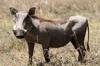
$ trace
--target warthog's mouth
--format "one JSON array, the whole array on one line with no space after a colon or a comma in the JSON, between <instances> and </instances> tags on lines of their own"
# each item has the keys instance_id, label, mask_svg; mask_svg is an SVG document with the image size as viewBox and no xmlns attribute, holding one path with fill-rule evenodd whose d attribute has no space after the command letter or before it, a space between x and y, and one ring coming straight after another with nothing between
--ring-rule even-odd
<instances>
[{"instance_id":1,"label":"warthog's mouth","mask_svg":"<svg viewBox=\"0 0 100 66\"><path fill-rule=\"evenodd\" d=\"M19 39L22 39L26 36L15 36Z\"/></svg>"},{"instance_id":2,"label":"warthog's mouth","mask_svg":"<svg viewBox=\"0 0 100 66\"><path fill-rule=\"evenodd\" d=\"M23 39L25 37L26 33L24 31L20 30L13 30L13 32L16 37L16 38L21 39Z\"/></svg>"}]
</instances>

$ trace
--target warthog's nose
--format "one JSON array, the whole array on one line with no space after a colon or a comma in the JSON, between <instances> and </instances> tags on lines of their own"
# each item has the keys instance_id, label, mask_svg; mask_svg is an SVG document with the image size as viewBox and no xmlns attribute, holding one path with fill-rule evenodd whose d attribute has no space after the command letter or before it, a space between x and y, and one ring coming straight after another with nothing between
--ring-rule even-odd
<instances>
[{"instance_id":1,"label":"warthog's nose","mask_svg":"<svg viewBox=\"0 0 100 66\"><path fill-rule=\"evenodd\" d=\"M20 39L25 37L25 32L22 30L13 30L14 35L18 38L20 38Z\"/></svg>"}]
</instances>

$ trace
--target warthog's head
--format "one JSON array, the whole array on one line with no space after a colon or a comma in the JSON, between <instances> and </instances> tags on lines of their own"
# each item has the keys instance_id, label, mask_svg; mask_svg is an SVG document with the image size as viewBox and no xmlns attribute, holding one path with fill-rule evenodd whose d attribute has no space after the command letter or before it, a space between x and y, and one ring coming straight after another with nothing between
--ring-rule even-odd
<instances>
[{"instance_id":1,"label":"warthog's head","mask_svg":"<svg viewBox=\"0 0 100 66\"><path fill-rule=\"evenodd\" d=\"M28 11L30 12L19 11L12 7L10 7L11 14L15 16L14 20L15 24L13 30L14 35L18 38L24 38L27 32L31 27L30 25L32 24L30 17L30 15L34 15L35 13L35 7L32 8Z\"/></svg>"}]
</instances>

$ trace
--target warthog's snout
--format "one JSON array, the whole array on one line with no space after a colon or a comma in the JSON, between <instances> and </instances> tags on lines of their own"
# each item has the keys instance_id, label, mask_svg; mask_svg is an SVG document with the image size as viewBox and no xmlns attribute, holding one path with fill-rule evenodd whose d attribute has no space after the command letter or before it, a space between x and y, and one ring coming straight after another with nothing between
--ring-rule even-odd
<instances>
[{"instance_id":1,"label":"warthog's snout","mask_svg":"<svg viewBox=\"0 0 100 66\"><path fill-rule=\"evenodd\" d=\"M25 31L18 29L20 30L12 30L15 36L20 39L24 38L26 33Z\"/></svg>"}]
</instances>

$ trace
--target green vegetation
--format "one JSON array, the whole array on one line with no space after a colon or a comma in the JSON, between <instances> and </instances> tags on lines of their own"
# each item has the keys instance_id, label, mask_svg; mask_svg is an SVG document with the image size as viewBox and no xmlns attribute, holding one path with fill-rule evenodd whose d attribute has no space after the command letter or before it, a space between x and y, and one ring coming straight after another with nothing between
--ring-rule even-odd
<instances>
[{"instance_id":1,"label":"green vegetation","mask_svg":"<svg viewBox=\"0 0 100 66\"><path fill-rule=\"evenodd\" d=\"M78 53L77 52L71 44L71 43L63 47L54 49L55 48L51 48L49 53L50 53L51 62L47 64L48 63L44 63L44 66L100 66L100 36L100 25L99 27L100 21L100 0L47 0L47 2L46 4L46 0L0 0L0 66L27 66L28 56L27 44L26 43L24 40L20 40L15 37L12 32L13 27L14 23L13 20L13 16L10 14L9 7L14 7L19 10L23 10L28 11L30 7L36 6L36 15L47 18L57 18L70 15L81 15L85 16L89 20L90 32L90 49L91 49L90 53L88 52L87 51L86 62L87 63L83 64L79 63L77 60ZM34 66L37 66L39 62L44 62L44 58L43 57L41 45L36 44L33 58L33 62ZM86 39L87 41L87 37L86 35ZM86 44L86 41L85 42Z\"/></svg>"}]
</instances>

